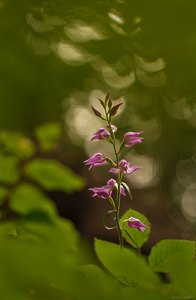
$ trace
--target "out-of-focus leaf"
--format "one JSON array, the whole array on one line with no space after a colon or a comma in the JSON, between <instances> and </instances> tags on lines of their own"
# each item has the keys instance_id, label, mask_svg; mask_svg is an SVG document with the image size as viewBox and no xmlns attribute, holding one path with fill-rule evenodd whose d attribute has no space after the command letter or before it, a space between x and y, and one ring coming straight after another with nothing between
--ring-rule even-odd
<instances>
[{"instance_id":1,"label":"out-of-focus leaf","mask_svg":"<svg viewBox=\"0 0 196 300\"><path fill-rule=\"evenodd\" d=\"M26 295L26 299L47 299L51 300L55 299L59 300L66 299L70 299L75 281L75 264L73 263L62 264L62 253L56 253L52 247L47 247L43 245L33 243L29 243L29 241L23 241L10 239L3 242L5 243L0 246L0 262L1 264L0 277L3 277L4 288L11 290L15 289L17 294L18 291L24 291ZM13 300L18 298L13 298Z\"/></svg>"},{"instance_id":2,"label":"out-of-focus leaf","mask_svg":"<svg viewBox=\"0 0 196 300\"><path fill-rule=\"evenodd\" d=\"M143 257L139 256L134 252L130 250L123 248L119 245L104 241L100 240L95 240L95 250L98 257L102 263L107 269L110 272L123 283L129 286L133 286L136 285L145 287L149 287L149 286L153 287L159 284L159 280L155 273L148 267Z\"/></svg>"},{"instance_id":3,"label":"out-of-focus leaf","mask_svg":"<svg viewBox=\"0 0 196 300\"><path fill-rule=\"evenodd\" d=\"M109 299L122 299L121 296L121 287L118 281L117 281L108 274L107 274L99 267L95 265L85 265L80 268L80 272L81 272L80 276L81 278L79 282L78 283L78 298L81 299L93 299L97 300L102 299L106 300Z\"/></svg>"},{"instance_id":4,"label":"out-of-focus leaf","mask_svg":"<svg viewBox=\"0 0 196 300\"><path fill-rule=\"evenodd\" d=\"M43 212L51 217L57 216L56 215L56 210L54 205L51 200L47 197L45 195L41 190L29 184L23 184L19 186L18 186L15 191L11 198L9 203L12 210L20 214L25 215L26 215L33 212Z\"/></svg>"},{"instance_id":5,"label":"out-of-focus leaf","mask_svg":"<svg viewBox=\"0 0 196 300\"><path fill-rule=\"evenodd\" d=\"M39 143L41 149L45 151L50 151L54 149L59 139L62 134L62 129L60 123L48 123L50 124L45 124L40 126L36 128L35 132L35 136L36 136Z\"/></svg>"},{"instance_id":6,"label":"out-of-focus leaf","mask_svg":"<svg viewBox=\"0 0 196 300\"><path fill-rule=\"evenodd\" d=\"M195 251L195 242L186 240L162 240L151 249L151 252L149 256L149 263L152 269L157 272L168 272L170 271L171 263L171 259L173 256L180 255L186 257L190 260L194 259Z\"/></svg>"},{"instance_id":7,"label":"out-of-focus leaf","mask_svg":"<svg viewBox=\"0 0 196 300\"><path fill-rule=\"evenodd\" d=\"M18 169L19 161L17 157L13 156L0 155L0 180L1 182L11 184L16 183L19 178L19 171Z\"/></svg>"},{"instance_id":8,"label":"out-of-focus leaf","mask_svg":"<svg viewBox=\"0 0 196 300\"><path fill-rule=\"evenodd\" d=\"M61 190L67 192L71 192L82 189L84 185L84 180L70 169L69 168L64 166L58 162L54 160L38 159L34 159L34 160L30 162L26 165L25 172L27 176L34 180L47 190Z\"/></svg>"},{"instance_id":9,"label":"out-of-focus leaf","mask_svg":"<svg viewBox=\"0 0 196 300\"><path fill-rule=\"evenodd\" d=\"M2 186L0 186L0 206L4 201L5 197L7 194L9 190L6 188Z\"/></svg>"},{"instance_id":10,"label":"out-of-focus leaf","mask_svg":"<svg viewBox=\"0 0 196 300\"><path fill-rule=\"evenodd\" d=\"M137 286L133 288L132 287L128 287L122 290L121 297L120 299L125 299L125 300L129 299L133 299L140 300L138 299L147 300L156 300L157 298L160 300L165 300L172 299L173 295L168 289L167 286L161 285L161 287L159 286L153 288L144 288L140 286Z\"/></svg>"},{"instance_id":11,"label":"out-of-focus leaf","mask_svg":"<svg viewBox=\"0 0 196 300\"><path fill-rule=\"evenodd\" d=\"M79 236L74 227L71 221L58 217L51 223L45 222L45 220L37 220L32 218L30 214L14 221L10 222L12 221L2 223L0 227L0 245L8 239L16 239L21 241L27 241L30 243L36 243L45 245L47 247L52 247L54 251L56 251L59 253L69 253L69 259L65 256L63 260L67 261L68 260L79 251L81 253L83 252L79 247ZM80 255L75 259L80 262Z\"/></svg>"},{"instance_id":12,"label":"out-of-focus leaf","mask_svg":"<svg viewBox=\"0 0 196 300\"><path fill-rule=\"evenodd\" d=\"M15 290L16 294L16 298L7 298L10 300L21 299L17 297L17 293L24 292L27 299L47 299L52 300L71 299L75 292L75 286L78 279L76 269L81 264L82 258L82 252L79 246L79 240L78 235L70 221L57 218L56 223L48 224L44 222L33 222L26 217L16 221L2 223L0 227L0 291Z\"/></svg>"},{"instance_id":13,"label":"out-of-focus leaf","mask_svg":"<svg viewBox=\"0 0 196 300\"><path fill-rule=\"evenodd\" d=\"M19 133L5 131L1 131L0 134L0 144L1 144L4 151L10 154L13 154L21 158L28 158L32 156L35 152L35 147L32 141L28 138Z\"/></svg>"},{"instance_id":14,"label":"out-of-focus leaf","mask_svg":"<svg viewBox=\"0 0 196 300\"><path fill-rule=\"evenodd\" d=\"M126 231L123 230L122 232L123 236L129 244L136 248L141 247L148 239L150 232L150 228L148 228L143 232L139 231L138 229L129 227L127 223L123 223L123 222L131 217L137 218L138 219L146 225L150 227L150 223L146 217L140 213L134 210L130 209L122 216L122 217L120 220L120 224ZM126 232L127 230L127 234Z\"/></svg>"},{"instance_id":15,"label":"out-of-focus leaf","mask_svg":"<svg viewBox=\"0 0 196 300\"><path fill-rule=\"evenodd\" d=\"M181 298L195 299L196 295L196 286L195 282L196 274L196 261L194 260L190 260L190 257L182 256L183 255L179 253L170 258L170 280L171 280L173 284L172 285L174 290L173 294L175 298L178 298L183 297Z\"/></svg>"}]
</instances>

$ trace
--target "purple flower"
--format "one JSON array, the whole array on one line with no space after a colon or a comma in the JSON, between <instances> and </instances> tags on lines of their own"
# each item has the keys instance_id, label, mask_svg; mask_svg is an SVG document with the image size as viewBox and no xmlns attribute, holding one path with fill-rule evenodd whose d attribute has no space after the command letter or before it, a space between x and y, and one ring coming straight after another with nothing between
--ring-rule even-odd
<instances>
[{"instance_id":1,"label":"purple flower","mask_svg":"<svg viewBox=\"0 0 196 300\"><path fill-rule=\"evenodd\" d=\"M124 159L120 161L118 165L118 168L112 168L108 171L114 174L124 173L125 174L130 174L137 170L141 168L140 166L131 166L131 163L126 161L126 159L125 161Z\"/></svg>"},{"instance_id":2,"label":"purple flower","mask_svg":"<svg viewBox=\"0 0 196 300\"><path fill-rule=\"evenodd\" d=\"M105 164L106 160L105 162L105 158L103 154L101 153L96 153L94 154L88 159L84 161L85 165L89 166L89 170L93 167L101 166Z\"/></svg>"},{"instance_id":3,"label":"purple flower","mask_svg":"<svg viewBox=\"0 0 196 300\"><path fill-rule=\"evenodd\" d=\"M97 197L105 199L109 198L112 194L113 189L118 187L117 181L113 179L109 179L111 180L108 180L106 185L101 187L99 187L89 188L89 190L93 192L92 198L93 197L97 196ZM126 196L124 187L121 185L120 189L120 193L125 196Z\"/></svg>"},{"instance_id":4,"label":"purple flower","mask_svg":"<svg viewBox=\"0 0 196 300\"><path fill-rule=\"evenodd\" d=\"M92 139L90 140L96 140L94 139L100 140L104 139L110 136L110 135L109 131L104 128L99 128L93 135Z\"/></svg>"},{"instance_id":5,"label":"purple flower","mask_svg":"<svg viewBox=\"0 0 196 300\"><path fill-rule=\"evenodd\" d=\"M127 220L124 221L127 222L128 222L128 226L134 228L139 229L137 230L144 232L147 228L151 228L149 227L140 221L140 220L133 217L131 217Z\"/></svg>"},{"instance_id":6,"label":"purple flower","mask_svg":"<svg viewBox=\"0 0 196 300\"><path fill-rule=\"evenodd\" d=\"M112 189L116 186L117 186L117 183L115 179L111 179L107 181L107 186Z\"/></svg>"},{"instance_id":7,"label":"purple flower","mask_svg":"<svg viewBox=\"0 0 196 300\"><path fill-rule=\"evenodd\" d=\"M141 132L128 132L124 134L124 137L125 147L129 147L128 148L133 146L138 143L141 143L143 141L143 137L138 136L144 131L139 131Z\"/></svg>"},{"instance_id":8,"label":"purple flower","mask_svg":"<svg viewBox=\"0 0 196 300\"><path fill-rule=\"evenodd\" d=\"M112 189L111 191L107 186L101 186L103 187L99 187L89 188L89 190L93 192L93 193L92 197L95 197L96 196L100 198L106 199L110 197L112 193Z\"/></svg>"},{"instance_id":9,"label":"purple flower","mask_svg":"<svg viewBox=\"0 0 196 300\"><path fill-rule=\"evenodd\" d=\"M112 179L111 179L109 181L108 179L107 186L108 186L112 188L112 190L115 186L117 189L118 185L117 183L116 180ZM126 196L125 189L122 184L120 187L120 194L124 196Z\"/></svg>"}]
</instances>

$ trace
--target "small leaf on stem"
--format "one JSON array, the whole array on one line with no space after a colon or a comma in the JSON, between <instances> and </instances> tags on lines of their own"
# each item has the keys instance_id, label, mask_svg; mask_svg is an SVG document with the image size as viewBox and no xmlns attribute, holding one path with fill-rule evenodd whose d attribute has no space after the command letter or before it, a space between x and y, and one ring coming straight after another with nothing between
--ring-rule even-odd
<instances>
[{"instance_id":1,"label":"small leaf on stem","mask_svg":"<svg viewBox=\"0 0 196 300\"><path fill-rule=\"evenodd\" d=\"M111 109L112 105L112 100L113 99L109 98L108 103L108 108Z\"/></svg>"},{"instance_id":2,"label":"small leaf on stem","mask_svg":"<svg viewBox=\"0 0 196 300\"><path fill-rule=\"evenodd\" d=\"M129 196L132 201L133 199L129 186L124 182L122 182L123 187L125 188L128 193Z\"/></svg>"},{"instance_id":3,"label":"small leaf on stem","mask_svg":"<svg viewBox=\"0 0 196 300\"><path fill-rule=\"evenodd\" d=\"M101 117L102 117L101 112L92 106L91 106L93 111L96 116Z\"/></svg>"},{"instance_id":4,"label":"small leaf on stem","mask_svg":"<svg viewBox=\"0 0 196 300\"><path fill-rule=\"evenodd\" d=\"M120 103L116 105L111 108L110 113L111 116L115 116L119 108L123 103Z\"/></svg>"},{"instance_id":5,"label":"small leaf on stem","mask_svg":"<svg viewBox=\"0 0 196 300\"><path fill-rule=\"evenodd\" d=\"M98 99L100 102L103 108L105 109L105 104L103 100L99 98Z\"/></svg>"},{"instance_id":6,"label":"small leaf on stem","mask_svg":"<svg viewBox=\"0 0 196 300\"><path fill-rule=\"evenodd\" d=\"M109 93L110 92L108 92L105 98L105 103L106 105L109 99L109 95L110 97Z\"/></svg>"},{"instance_id":7,"label":"small leaf on stem","mask_svg":"<svg viewBox=\"0 0 196 300\"><path fill-rule=\"evenodd\" d=\"M107 157L105 157L105 159L108 163L114 167L117 167L116 163L111 159Z\"/></svg>"}]
</instances>

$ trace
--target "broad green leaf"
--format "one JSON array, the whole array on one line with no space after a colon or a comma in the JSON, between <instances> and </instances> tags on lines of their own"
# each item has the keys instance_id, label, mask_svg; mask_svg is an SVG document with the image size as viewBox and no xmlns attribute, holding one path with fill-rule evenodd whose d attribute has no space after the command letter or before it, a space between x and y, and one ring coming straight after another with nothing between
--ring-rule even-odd
<instances>
[{"instance_id":1,"label":"broad green leaf","mask_svg":"<svg viewBox=\"0 0 196 300\"><path fill-rule=\"evenodd\" d=\"M36 128L35 133L36 136L40 146L42 150L46 151L50 151L54 149L59 139L62 134L62 129L60 123L48 123L50 124L45 124L40 126Z\"/></svg>"},{"instance_id":2,"label":"broad green leaf","mask_svg":"<svg viewBox=\"0 0 196 300\"><path fill-rule=\"evenodd\" d=\"M156 245L151 249L151 252L149 256L149 262L150 266L154 271L161 272L169 272L171 266L170 261L173 256L180 255L183 257L186 257L190 259L188 260L192 260L194 256L195 252L195 242L186 240L162 240Z\"/></svg>"},{"instance_id":3,"label":"broad green leaf","mask_svg":"<svg viewBox=\"0 0 196 300\"><path fill-rule=\"evenodd\" d=\"M160 286L162 287L158 286L152 289L150 288L144 288L139 286L133 287L135 288L127 287L127 288L122 290L122 294L120 300L124 299L125 300L131 299L140 300L168 300L173 298L173 293L171 293L166 289L168 289L166 285L162 285Z\"/></svg>"},{"instance_id":4,"label":"broad green leaf","mask_svg":"<svg viewBox=\"0 0 196 300\"><path fill-rule=\"evenodd\" d=\"M155 285L159 284L159 280L155 273L148 267L146 262L143 257L139 256L132 250L121 248L119 245L104 241L100 240L95 240L95 250L97 255L99 259L109 272L113 274L119 281L126 285L134 287L136 285L145 287L149 288L153 288Z\"/></svg>"},{"instance_id":5,"label":"broad green leaf","mask_svg":"<svg viewBox=\"0 0 196 300\"><path fill-rule=\"evenodd\" d=\"M74 270L75 266L73 262L70 264L62 264L62 253L56 253L52 247L47 247L43 245L27 242L29 241L23 241L10 239L0 246L0 265L1 263L0 278L2 273L2 275L4 282L4 286L11 290L15 289L16 291L24 291L27 296L26 299L47 299L51 300L56 299L70 299L76 279ZM33 292L33 298L31 290Z\"/></svg>"},{"instance_id":6,"label":"broad green leaf","mask_svg":"<svg viewBox=\"0 0 196 300\"><path fill-rule=\"evenodd\" d=\"M119 283L111 276L105 272L99 267L95 265L85 265L80 268L81 276L80 280L78 283L78 299L93 299L97 300L104 299L106 300L111 299L121 299L121 290L120 292L121 287Z\"/></svg>"},{"instance_id":7,"label":"broad green leaf","mask_svg":"<svg viewBox=\"0 0 196 300\"><path fill-rule=\"evenodd\" d=\"M43 159L39 158L41 159L35 159L27 164L25 170L26 175L41 185L44 189L49 190L61 190L65 192L71 192L82 189L84 185L84 180L67 167L58 162L54 160L49 160Z\"/></svg>"},{"instance_id":8,"label":"broad green leaf","mask_svg":"<svg viewBox=\"0 0 196 300\"><path fill-rule=\"evenodd\" d=\"M140 213L134 210L130 209L121 217L120 222L121 227L123 227L126 231L123 230L122 233L127 242L135 248L139 248L148 240L150 232L150 228L147 229L143 232L139 231L138 229L129 227L127 223L123 223L124 221L125 220L130 218L131 217L137 218L138 219L146 225L150 227L150 223L146 217ZM126 232L127 230L128 234Z\"/></svg>"},{"instance_id":9,"label":"broad green leaf","mask_svg":"<svg viewBox=\"0 0 196 300\"><path fill-rule=\"evenodd\" d=\"M172 281L173 285L173 290L174 288L176 298L181 296L181 298L195 299L196 293L196 286L195 282L196 274L196 263L195 259L190 260L190 257L189 257L179 253L174 256L170 258L170 280Z\"/></svg>"},{"instance_id":10,"label":"broad green leaf","mask_svg":"<svg viewBox=\"0 0 196 300\"><path fill-rule=\"evenodd\" d=\"M0 134L0 144L2 144L2 149L6 151L6 153L13 154L21 158L28 158L32 156L34 154L35 150L35 146L32 141L28 138L24 136L20 133L15 132L1 131Z\"/></svg>"},{"instance_id":11,"label":"broad green leaf","mask_svg":"<svg viewBox=\"0 0 196 300\"><path fill-rule=\"evenodd\" d=\"M56 210L54 205L51 200L47 197L45 195L41 190L29 184L21 184L21 185L17 187L12 196L10 199L10 208L14 211L20 214L25 215L29 214L33 212L43 212L52 217L56 216Z\"/></svg>"},{"instance_id":12,"label":"broad green leaf","mask_svg":"<svg viewBox=\"0 0 196 300\"><path fill-rule=\"evenodd\" d=\"M19 171L18 169L19 161L17 157L13 156L0 155L0 182L5 183L11 184L16 183L19 178Z\"/></svg>"},{"instance_id":13,"label":"broad green leaf","mask_svg":"<svg viewBox=\"0 0 196 300\"><path fill-rule=\"evenodd\" d=\"M81 252L81 247L78 235L70 221L67 220L57 219L56 223L49 224L42 222L29 221L28 218L21 218L15 221L2 223L0 227L0 290L16 290L16 294L21 291L25 291L26 299L71 299L75 292L75 285L78 279L76 272L76 267L80 266L82 259ZM33 291L34 296L30 297L29 291ZM18 297L9 299L14 300Z\"/></svg>"},{"instance_id":14,"label":"broad green leaf","mask_svg":"<svg viewBox=\"0 0 196 300\"><path fill-rule=\"evenodd\" d=\"M0 186L0 205L4 202L5 198L9 191L8 189L2 186Z\"/></svg>"},{"instance_id":15,"label":"broad green leaf","mask_svg":"<svg viewBox=\"0 0 196 300\"><path fill-rule=\"evenodd\" d=\"M79 237L71 221L57 217L55 222L49 223L44 220L39 220L33 219L28 215L14 221L5 222L0 225L0 244L5 243L7 239L14 239L22 241L27 241L31 244L32 243L37 243L45 245L47 247L53 248L53 250L59 253L69 253L69 257L67 258L69 261L71 255L77 254L76 260L79 261L82 250L79 246Z\"/></svg>"}]
</instances>

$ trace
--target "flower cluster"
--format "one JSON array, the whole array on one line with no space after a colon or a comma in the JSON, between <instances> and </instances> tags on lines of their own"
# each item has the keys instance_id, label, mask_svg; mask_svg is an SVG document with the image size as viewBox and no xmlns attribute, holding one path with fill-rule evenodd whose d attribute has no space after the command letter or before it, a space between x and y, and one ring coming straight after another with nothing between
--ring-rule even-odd
<instances>
[{"instance_id":1,"label":"flower cluster","mask_svg":"<svg viewBox=\"0 0 196 300\"><path fill-rule=\"evenodd\" d=\"M120 204L121 196L125 196L130 193L129 187L122 181L124 175L129 175L142 168L140 166L134 165L124 159L120 159L123 149L130 148L143 141L143 137L141 137L142 131L134 132L130 131L125 133L119 149L117 149L116 142L116 138L115 134L117 130L117 127L111 123L112 117L115 116L118 110L122 103L117 104L113 106L113 102L108 93L104 101L100 99L99 100L101 104L104 109L104 113L102 113L96 108L92 107L94 114L106 122L106 126L98 129L92 136L91 141L98 140L104 140L112 144L115 156L115 161L107 157L103 154L99 152L95 153L86 160L84 162L86 166L90 169L108 164L110 165L109 173L110 173L116 176L116 180L112 178L107 181L106 185L99 187L95 187L88 189L93 193L91 197L96 197L104 199L108 199L112 205L115 216L114 220L115 220L119 236L119 240L122 246L122 229L119 222L119 216ZM148 227L139 220L132 217L130 217L127 221L129 227L135 228L140 231L144 231ZM113 195L115 191L115 199Z\"/></svg>"}]
</instances>

